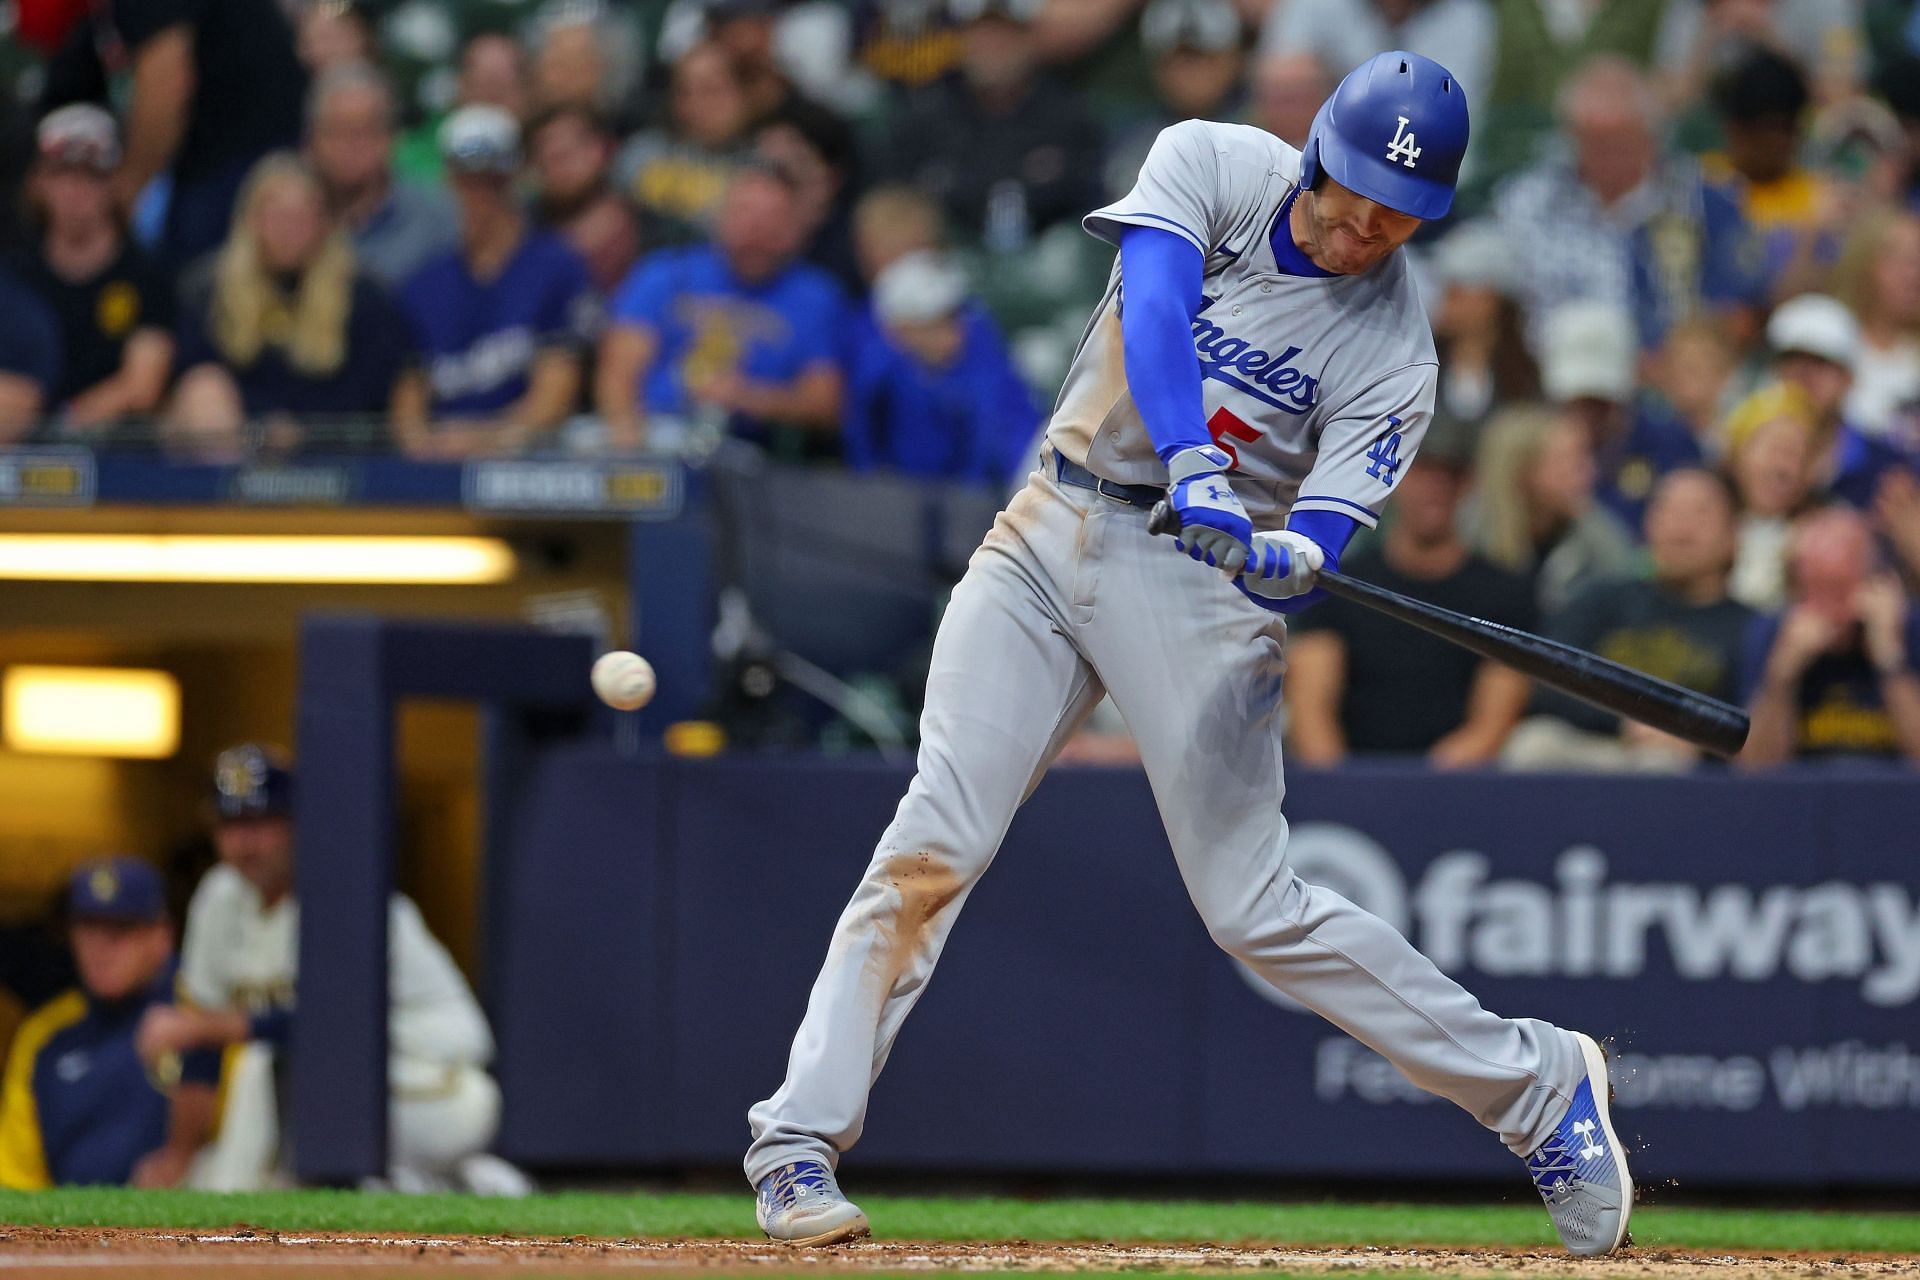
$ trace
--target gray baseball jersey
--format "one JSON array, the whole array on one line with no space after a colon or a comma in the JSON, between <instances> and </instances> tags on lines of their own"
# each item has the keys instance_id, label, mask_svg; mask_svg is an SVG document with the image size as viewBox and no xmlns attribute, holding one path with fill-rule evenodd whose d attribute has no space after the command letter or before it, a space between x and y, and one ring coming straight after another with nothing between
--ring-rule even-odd
<instances>
[{"instance_id":1,"label":"gray baseball jersey","mask_svg":"<svg viewBox=\"0 0 1920 1280\"><path fill-rule=\"evenodd\" d=\"M1424 433L1434 405L1437 365L1431 334L1403 256L1397 253L1364 275L1311 278L1284 274L1269 243L1275 220L1297 185L1301 153L1272 135L1251 126L1189 121L1163 131L1127 196L1085 218L1087 230L1116 244L1126 225L1167 229L1194 244L1204 257L1203 308L1191 325L1201 365L1205 420L1215 440L1236 457L1232 483L1257 528L1279 528L1290 509L1336 511L1371 526ZM1167 477L1126 383L1120 317L1123 301L1117 263L1105 296L1081 340L1052 418L1047 439L1062 455L1115 482L1164 484Z\"/></svg>"},{"instance_id":2,"label":"gray baseball jersey","mask_svg":"<svg viewBox=\"0 0 1920 1280\"><path fill-rule=\"evenodd\" d=\"M1377 1049L1419 1085L1459 1103L1519 1154L1534 1150L1565 1109L1585 1070L1574 1037L1548 1023L1493 1015L1386 923L1326 889L1303 882L1288 865L1281 768L1283 621L1242 596L1221 574L1148 533L1144 510L1058 481L1044 465L1000 515L953 594L931 656L916 775L838 923L777 1093L751 1109L746 1173L755 1183L794 1160L836 1161L861 1135L869 1094L907 1015L926 987L954 922L1024 799L1100 699L1108 695L1133 731L1184 882L1213 939L1267 982ZM1371 524L1424 431L1434 395L1434 357L1426 322L1397 253L1362 276L1308 280L1279 271L1268 232L1293 186L1299 154L1256 129L1183 123L1162 134L1133 194L1088 222L1110 239L1124 223L1171 227L1206 254L1205 307L1193 327L1213 431L1240 459L1234 481L1257 523L1278 524L1290 505L1340 511ZM1117 274L1083 341L1049 431L1053 449L1113 481L1162 484L1166 478L1134 406L1122 358Z\"/></svg>"}]
</instances>

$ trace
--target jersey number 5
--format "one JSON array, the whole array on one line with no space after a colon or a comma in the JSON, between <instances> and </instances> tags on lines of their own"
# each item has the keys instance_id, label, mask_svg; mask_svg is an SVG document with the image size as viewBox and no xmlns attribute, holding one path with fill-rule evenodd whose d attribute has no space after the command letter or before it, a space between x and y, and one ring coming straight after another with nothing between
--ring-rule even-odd
<instances>
[{"instance_id":1,"label":"jersey number 5","mask_svg":"<svg viewBox=\"0 0 1920 1280\"><path fill-rule=\"evenodd\" d=\"M1214 412L1207 423L1213 442L1232 458L1232 467L1237 468L1239 460L1237 451L1227 437L1246 443L1256 442L1259 438L1259 432L1223 406Z\"/></svg>"},{"instance_id":2,"label":"jersey number 5","mask_svg":"<svg viewBox=\"0 0 1920 1280\"><path fill-rule=\"evenodd\" d=\"M1391 488L1401 464L1398 454L1402 437L1398 428L1402 426L1402 420L1389 414L1388 422L1393 429L1376 441L1368 450L1365 456L1368 460L1366 474Z\"/></svg>"}]
</instances>

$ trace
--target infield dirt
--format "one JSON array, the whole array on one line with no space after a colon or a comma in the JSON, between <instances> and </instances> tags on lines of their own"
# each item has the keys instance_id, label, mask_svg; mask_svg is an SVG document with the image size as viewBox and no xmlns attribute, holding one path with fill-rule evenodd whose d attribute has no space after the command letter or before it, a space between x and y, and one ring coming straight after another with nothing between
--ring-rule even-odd
<instances>
[{"instance_id":1,"label":"infield dirt","mask_svg":"<svg viewBox=\"0 0 1920 1280\"><path fill-rule=\"evenodd\" d=\"M1252 1271L1271 1274L1385 1272L1421 1277L1577 1277L1581 1280L1672 1280L1702 1276L1723 1280L1920 1277L1920 1258L1865 1254L1821 1256L1694 1254L1662 1249L1631 1249L1605 1259L1579 1260L1545 1251L1426 1248L1302 1248L1032 1243L862 1242L834 1249L799 1251L758 1241L548 1239L466 1236L387 1236L255 1231L242 1226L216 1232L161 1229L0 1227L0 1270L9 1280L87 1274L122 1279L211 1275L224 1280L311 1280L389 1276L418 1280L439 1276L590 1277L621 1271L770 1276L826 1273L1017 1272L1136 1272L1222 1275Z\"/></svg>"}]
</instances>

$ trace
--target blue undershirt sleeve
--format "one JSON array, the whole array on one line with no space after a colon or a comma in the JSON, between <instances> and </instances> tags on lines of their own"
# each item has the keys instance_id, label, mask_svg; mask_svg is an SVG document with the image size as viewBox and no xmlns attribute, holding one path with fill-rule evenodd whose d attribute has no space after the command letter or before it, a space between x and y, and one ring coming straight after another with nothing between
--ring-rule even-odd
<instances>
[{"instance_id":1,"label":"blue undershirt sleeve","mask_svg":"<svg viewBox=\"0 0 1920 1280\"><path fill-rule=\"evenodd\" d=\"M1121 233L1121 320L1124 360L1129 387L1159 458L1164 462L1182 450L1212 443L1204 421L1199 360L1193 346L1191 322L1202 306L1204 261L1194 245L1174 232L1151 227L1126 226Z\"/></svg>"},{"instance_id":2,"label":"blue undershirt sleeve","mask_svg":"<svg viewBox=\"0 0 1920 1280\"><path fill-rule=\"evenodd\" d=\"M1310 538L1322 548L1325 555L1324 570L1338 571L1340 558L1346 546L1359 527L1357 520L1339 513L1321 510L1308 510L1291 513L1287 522L1287 528Z\"/></svg>"}]
</instances>

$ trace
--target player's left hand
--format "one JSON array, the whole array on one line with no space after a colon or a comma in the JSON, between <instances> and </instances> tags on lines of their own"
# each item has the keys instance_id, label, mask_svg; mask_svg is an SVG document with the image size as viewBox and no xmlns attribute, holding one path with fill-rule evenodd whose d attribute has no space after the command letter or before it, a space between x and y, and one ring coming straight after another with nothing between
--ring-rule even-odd
<instances>
[{"instance_id":1,"label":"player's left hand","mask_svg":"<svg viewBox=\"0 0 1920 1280\"><path fill-rule=\"evenodd\" d=\"M1257 533L1252 540L1252 557L1243 575L1236 579L1236 586L1252 600L1272 612L1291 613L1312 603L1316 576L1325 563L1325 550L1309 536L1290 530Z\"/></svg>"},{"instance_id":2,"label":"player's left hand","mask_svg":"<svg viewBox=\"0 0 1920 1280\"><path fill-rule=\"evenodd\" d=\"M1231 577L1237 576L1248 563L1253 533L1251 521L1225 474L1233 459L1215 446L1198 446L1177 452L1169 461L1169 500L1180 516L1181 531L1175 544L1193 559L1216 567Z\"/></svg>"}]
</instances>

